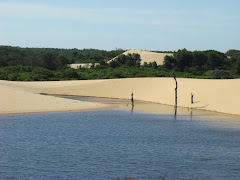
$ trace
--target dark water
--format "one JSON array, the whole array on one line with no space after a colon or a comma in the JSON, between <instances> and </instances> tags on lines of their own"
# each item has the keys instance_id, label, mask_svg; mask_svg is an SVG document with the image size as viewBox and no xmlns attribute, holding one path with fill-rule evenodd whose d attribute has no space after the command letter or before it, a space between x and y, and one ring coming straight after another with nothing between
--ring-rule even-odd
<instances>
[{"instance_id":1,"label":"dark water","mask_svg":"<svg viewBox=\"0 0 240 180\"><path fill-rule=\"evenodd\" d=\"M20 115L0 116L0 179L164 179L240 179L240 130L239 126L225 126L225 121L215 121L199 119L198 116L184 116L162 115L144 114L118 110L105 110L101 111L40 114ZM227 122L231 122L231 115ZM239 122L233 122L239 125Z\"/></svg>"}]
</instances>

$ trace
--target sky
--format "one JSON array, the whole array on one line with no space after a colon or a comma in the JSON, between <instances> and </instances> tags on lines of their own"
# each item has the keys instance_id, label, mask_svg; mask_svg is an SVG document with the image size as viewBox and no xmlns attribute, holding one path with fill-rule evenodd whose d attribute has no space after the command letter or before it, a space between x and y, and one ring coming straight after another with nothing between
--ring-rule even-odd
<instances>
[{"instance_id":1,"label":"sky","mask_svg":"<svg viewBox=\"0 0 240 180\"><path fill-rule=\"evenodd\" d=\"M146 50L173 51L185 48L190 51L199 50L207 50L211 49L224 52L230 49L240 49L240 0L128 0L29 0L0 0L0 45L27 47L62 48L75 48L79 49L88 48L92 48L106 50L112 50L120 48L125 50L130 49Z\"/></svg>"}]
</instances>

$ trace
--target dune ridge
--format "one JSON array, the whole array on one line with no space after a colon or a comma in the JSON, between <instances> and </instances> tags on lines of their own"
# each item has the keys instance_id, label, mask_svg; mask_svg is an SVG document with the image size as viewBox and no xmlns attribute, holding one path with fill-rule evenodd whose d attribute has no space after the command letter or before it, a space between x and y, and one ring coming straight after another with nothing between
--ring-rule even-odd
<instances>
[{"instance_id":1,"label":"dune ridge","mask_svg":"<svg viewBox=\"0 0 240 180\"><path fill-rule=\"evenodd\" d=\"M0 81L0 97L1 101L0 110L0 114L18 112L30 112L61 111L80 110L103 108L109 108L109 105L105 105L97 103L83 102L43 95L40 93L59 95L82 96L105 97L110 98L129 99L130 101L132 91L134 94L134 99L139 100L170 105L174 105L175 101L175 82L173 78L130 78L128 79L94 80L65 81L45 82L20 82ZM178 106L183 107L213 111L237 115L240 115L240 94L240 79L224 80L189 79L177 78L178 84ZM191 92L193 95L194 104L191 103Z\"/></svg>"}]
</instances>

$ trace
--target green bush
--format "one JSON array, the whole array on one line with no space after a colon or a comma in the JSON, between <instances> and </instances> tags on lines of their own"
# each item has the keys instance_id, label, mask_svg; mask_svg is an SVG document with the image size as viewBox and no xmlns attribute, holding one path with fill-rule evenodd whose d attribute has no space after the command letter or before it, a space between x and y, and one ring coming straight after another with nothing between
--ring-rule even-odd
<instances>
[{"instance_id":1,"label":"green bush","mask_svg":"<svg viewBox=\"0 0 240 180\"><path fill-rule=\"evenodd\" d=\"M211 70L205 73L205 76L206 74L209 78L214 79L233 79L233 74L229 71L224 70L220 70L216 69L218 70Z\"/></svg>"},{"instance_id":2,"label":"green bush","mask_svg":"<svg viewBox=\"0 0 240 180\"><path fill-rule=\"evenodd\" d=\"M11 81L17 81L17 79L18 79L16 74L9 74L7 79Z\"/></svg>"},{"instance_id":3,"label":"green bush","mask_svg":"<svg viewBox=\"0 0 240 180\"><path fill-rule=\"evenodd\" d=\"M63 72L63 77L66 78L78 78L79 77L77 72L76 71L76 70L69 68L67 70L66 68Z\"/></svg>"}]
</instances>

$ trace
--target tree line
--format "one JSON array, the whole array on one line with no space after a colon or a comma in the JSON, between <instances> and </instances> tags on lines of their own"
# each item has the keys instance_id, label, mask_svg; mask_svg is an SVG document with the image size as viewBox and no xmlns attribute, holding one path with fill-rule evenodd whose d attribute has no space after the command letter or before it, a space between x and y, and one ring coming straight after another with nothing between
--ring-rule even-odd
<instances>
[{"instance_id":1,"label":"tree line","mask_svg":"<svg viewBox=\"0 0 240 180\"><path fill-rule=\"evenodd\" d=\"M240 75L240 50L228 50L225 54L214 50L204 51L196 51L192 52L185 49L179 50L172 56L166 56L163 65L159 65L155 62L145 63L141 67L141 56L138 54L122 54L123 50L119 49L112 51L107 51L91 49L85 49L81 50L73 49L32 48L24 48L5 46L0 46L0 79L4 80L21 81L34 81L57 80L72 80L103 79L121 78L144 77L172 77L174 71L176 73L176 77L191 78L210 78L217 79L238 78ZM72 69L67 66L68 63L77 62L98 62L99 64L88 69L86 68ZM113 61L109 62L113 57L117 57Z\"/></svg>"},{"instance_id":2,"label":"tree line","mask_svg":"<svg viewBox=\"0 0 240 180\"><path fill-rule=\"evenodd\" d=\"M216 51L212 50L204 51L193 51L195 52L188 51L185 49L181 49L183 50L179 50L172 56L166 56L164 59L164 65L168 70L174 69L177 71L182 72L186 72L191 73L194 75L203 75L207 73L208 72L211 76L212 74L212 78L231 78L238 77L240 74L240 55L239 57L240 51L238 50L230 50L225 53L226 54Z\"/></svg>"},{"instance_id":3,"label":"tree line","mask_svg":"<svg viewBox=\"0 0 240 180\"><path fill-rule=\"evenodd\" d=\"M0 67L9 66L15 66L19 65L28 66L28 65L32 66L36 66L43 67L49 69L54 70L71 63L99 63L101 60L106 61L111 59L119 55L125 51L120 49L109 51L93 49L85 49L81 50L75 49L66 49L44 48L25 48L6 46L0 46Z\"/></svg>"}]
</instances>

